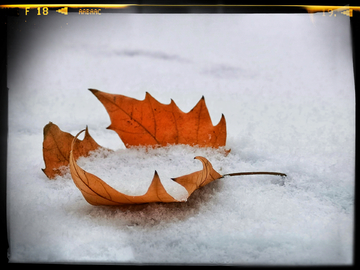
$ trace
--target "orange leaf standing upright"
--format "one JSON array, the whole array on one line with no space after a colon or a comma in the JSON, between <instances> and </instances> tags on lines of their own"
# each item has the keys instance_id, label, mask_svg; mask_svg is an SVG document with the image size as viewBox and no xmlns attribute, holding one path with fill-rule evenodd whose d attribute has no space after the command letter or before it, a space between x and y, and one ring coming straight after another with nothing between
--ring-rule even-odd
<instances>
[{"instance_id":1,"label":"orange leaf standing upright","mask_svg":"<svg viewBox=\"0 0 360 270\"><path fill-rule=\"evenodd\" d=\"M173 100L167 105L159 102L148 93L146 93L145 99L141 101L133 98L117 94L110 94L93 89L89 89L99 100L105 107L111 119L111 125L107 128L116 131L126 147L139 146L165 146L169 144L185 144L194 146L219 148L226 145L226 122L223 114L220 121L215 127L211 121L210 116L203 96L190 112L185 113L180 110Z\"/></svg>"}]
</instances>

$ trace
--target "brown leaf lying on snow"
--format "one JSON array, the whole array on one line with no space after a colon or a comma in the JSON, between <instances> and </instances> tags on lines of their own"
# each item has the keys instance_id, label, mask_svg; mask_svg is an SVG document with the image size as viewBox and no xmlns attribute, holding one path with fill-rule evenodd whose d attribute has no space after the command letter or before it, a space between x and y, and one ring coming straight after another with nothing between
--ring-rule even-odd
<instances>
[{"instance_id":1,"label":"brown leaf lying on snow","mask_svg":"<svg viewBox=\"0 0 360 270\"><path fill-rule=\"evenodd\" d=\"M102 147L96 143L94 139L90 135L87 127L85 131L85 138L81 141L77 139L74 141L74 137L69 133L61 131L59 127L51 122L49 122L44 128L43 155L44 160L45 164L45 169L42 169L45 174L51 179L58 175L62 175L60 167L64 166L68 166L69 162L70 152L72 143L75 143L76 148L73 155L76 160L81 156L88 156L90 151L92 151Z\"/></svg>"},{"instance_id":2,"label":"brown leaf lying on snow","mask_svg":"<svg viewBox=\"0 0 360 270\"><path fill-rule=\"evenodd\" d=\"M180 202L172 197L164 188L156 171L155 172L153 179L147 191L144 195L136 196L132 196L121 193L110 186L98 177L84 170L77 165L75 155L77 146L75 142L77 137L83 130L76 135L71 146L70 159L70 170L72 178L76 186L79 188L87 202L93 205L111 205L134 204L138 204L154 202ZM214 170L210 162L202 156L194 157L203 163L203 169L199 171L173 179L175 181L185 187L189 196L197 189L213 181L222 177L222 176Z\"/></svg>"},{"instance_id":3,"label":"brown leaf lying on snow","mask_svg":"<svg viewBox=\"0 0 360 270\"><path fill-rule=\"evenodd\" d=\"M226 142L226 122L223 114L220 121L215 127L211 121L210 116L203 97L190 112L186 113L182 112L177 106L173 100L168 105L160 103L147 92L143 101L117 94L110 94L93 89L89 89L102 103L105 107L111 119L111 125L107 128L114 130L119 136L124 143L126 147L137 146L165 146L168 144L178 144L197 145L201 147L212 147L216 148L225 146Z\"/></svg>"}]
</instances>

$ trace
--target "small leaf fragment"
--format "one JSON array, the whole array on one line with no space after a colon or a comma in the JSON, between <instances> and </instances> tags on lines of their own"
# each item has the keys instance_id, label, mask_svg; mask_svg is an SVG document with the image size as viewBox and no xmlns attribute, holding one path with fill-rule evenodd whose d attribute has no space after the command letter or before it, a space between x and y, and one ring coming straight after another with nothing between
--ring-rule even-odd
<instances>
[{"instance_id":1,"label":"small leaf fragment","mask_svg":"<svg viewBox=\"0 0 360 270\"><path fill-rule=\"evenodd\" d=\"M52 179L56 176L62 174L60 167L69 165L69 161L71 145L73 141L74 137L69 133L61 131L59 127L51 122L49 122L44 128L43 154L43 158L45 163L45 169L42 170L48 178ZM88 156L90 152L102 147L96 143L94 139L90 135L86 126L84 139L81 141L77 139L75 143L76 145L76 149L74 152L74 158L77 159L82 156Z\"/></svg>"}]
</instances>

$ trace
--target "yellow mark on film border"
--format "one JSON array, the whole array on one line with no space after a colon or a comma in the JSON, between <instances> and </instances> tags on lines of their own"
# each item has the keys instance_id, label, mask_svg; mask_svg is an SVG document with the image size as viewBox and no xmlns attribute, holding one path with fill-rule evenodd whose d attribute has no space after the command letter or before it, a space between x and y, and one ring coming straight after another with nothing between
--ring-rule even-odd
<instances>
[{"instance_id":1,"label":"yellow mark on film border","mask_svg":"<svg viewBox=\"0 0 360 270\"><path fill-rule=\"evenodd\" d=\"M308 11L308 13L323 12L325 9L325 11L330 10L336 10L338 11L343 10L350 9L358 11L360 11L360 6L319 6L321 5L315 6L315 5L313 6L309 5L311 6L303 5L305 6L300 6L298 7L302 7Z\"/></svg>"},{"instance_id":2,"label":"yellow mark on film border","mask_svg":"<svg viewBox=\"0 0 360 270\"><path fill-rule=\"evenodd\" d=\"M0 8L19 8L24 9L26 8L35 9L39 7L57 8L61 7L76 8L98 8L96 7L115 9L126 8L135 5L129 4L11 4L9 5L0 5Z\"/></svg>"},{"instance_id":3,"label":"yellow mark on film border","mask_svg":"<svg viewBox=\"0 0 360 270\"><path fill-rule=\"evenodd\" d=\"M316 5L228 5L224 4L214 5L171 5L149 4L11 4L7 5L0 5L0 8L15 8L26 9L24 8L32 9L44 7L53 8L65 7L72 8L93 8L116 9L122 9L130 7L185 7L233 7L244 7L261 8L265 7L274 8L301 8L305 9L309 13L323 12L330 9L335 10L349 9L357 11L360 11L360 6L338 6Z\"/></svg>"}]
</instances>

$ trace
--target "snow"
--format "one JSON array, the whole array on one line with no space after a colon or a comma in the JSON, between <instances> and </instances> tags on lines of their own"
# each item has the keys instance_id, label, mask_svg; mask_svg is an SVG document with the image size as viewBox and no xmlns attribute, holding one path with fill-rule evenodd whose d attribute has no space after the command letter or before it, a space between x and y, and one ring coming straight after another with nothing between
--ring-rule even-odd
<instances>
[{"instance_id":1,"label":"snow","mask_svg":"<svg viewBox=\"0 0 360 270\"><path fill-rule=\"evenodd\" d=\"M120 149L117 151L109 153L108 149L100 149L92 153L90 157L81 158L76 162L82 169L99 177L112 187L125 194L137 196L145 194L151 183L154 173L154 166L156 166L156 170L165 188L171 196L179 200L186 200L188 193L186 189L171 179L197 171L202 170L203 167L201 162L193 159L197 156L207 156L211 158L214 165L225 161L225 153L223 148L218 149L193 147L185 145L169 145L169 146L155 149L143 147L136 147L129 149ZM70 169L67 167L66 173L70 174ZM159 167L153 164L161 164Z\"/></svg>"},{"instance_id":2,"label":"snow","mask_svg":"<svg viewBox=\"0 0 360 270\"><path fill-rule=\"evenodd\" d=\"M109 263L200 263L242 265L348 265L353 263L355 137L355 100L349 20L346 16L324 17L320 14L291 14L105 14L98 16L61 15L51 11L49 16L9 18L9 120L7 201L10 262ZM184 203L154 204L114 207L88 205L68 174L50 181L40 169L45 167L42 155L43 127L50 121L74 135L88 125L91 136L101 145L115 151L96 152L90 157L80 159L78 164L125 192L139 195L145 192L156 170L169 192L181 197L182 190L169 179L201 169L201 163L193 158L202 153L220 174L245 171L276 171L286 173L288 177L261 175L224 177L196 191ZM148 151L141 149L126 149L116 133L107 129L111 121L102 105L87 88L125 95L142 100L147 92L166 105L173 99L180 109L187 112L204 96L213 123L217 125L223 112L227 123L227 148L232 150L227 157L208 149L196 149L186 146L174 146Z\"/></svg>"}]
</instances>

